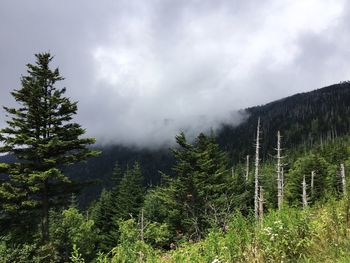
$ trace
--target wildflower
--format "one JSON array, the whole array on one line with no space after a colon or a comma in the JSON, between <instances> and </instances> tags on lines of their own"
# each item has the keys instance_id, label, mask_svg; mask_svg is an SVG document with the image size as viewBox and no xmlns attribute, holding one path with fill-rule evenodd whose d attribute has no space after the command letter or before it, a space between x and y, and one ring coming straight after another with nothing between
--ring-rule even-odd
<instances>
[{"instance_id":1,"label":"wildflower","mask_svg":"<svg viewBox=\"0 0 350 263\"><path fill-rule=\"evenodd\" d=\"M220 263L220 261L217 257L210 263Z\"/></svg>"}]
</instances>

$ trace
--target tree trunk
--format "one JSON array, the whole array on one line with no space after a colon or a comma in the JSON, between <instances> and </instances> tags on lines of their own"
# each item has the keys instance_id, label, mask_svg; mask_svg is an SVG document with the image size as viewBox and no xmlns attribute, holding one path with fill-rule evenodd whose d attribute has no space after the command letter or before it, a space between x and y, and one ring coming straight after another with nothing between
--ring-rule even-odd
<instances>
[{"instance_id":1,"label":"tree trunk","mask_svg":"<svg viewBox=\"0 0 350 263\"><path fill-rule=\"evenodd\" d=\"M144 210L142 207L141 212L141 222L140 226L141 224L140 229L141 230L140 237L141 241L144 241Z\"/></svg>"},{"instance_id":2,"label":"tree trunk","mask_svg":"<svg viewBox=\"0 0 350 263\"><path fill-rule=\"evenodd\" d=\"M259 158L260 140L260 119L259 117L257 127L256 144L255 163L255 185L254 204L254 210L256 219L259 219L259 204L258 200L259 198L259 178L258 180L259 174Z\"/></svg>"},{"instance_id":3,"label":"tree trunk","mask_svg":"<svg viewBox=\"0 0 350 263\"><path fill-rule=\"evenodd\" d=\"M284 168L282 165L281 170L281 179L282 193L282 203L283 205L284 195Z\"/></svg>"},{"instance_id":4,"label":"tree trunk","mask_svg":"<svg viewBox=\"0 0 350 263\"><path fill-rule=\"evenodd\" d=\"M315 171L312 171L311 174L311 198L313 198L314 188L314 183Z\"/></svg>"},{"instance_id":5,"label":"tree trunk","mask_svg":"<svg viewBox=\"0 0 350 263\"><path fill-rule=\"evenodd\" d=\"M343 196L346 197L347 195L346 182L345 173L345 169L344 164L341 164L341 180L342 186Z\"/></svg>"},{"instance_id":6,"label":"tree trunk","mask_svg":"<svg viewBox=\"0 0 350 263\"><path fill-rule=\"evenodd\" d=\"M282 206L282 183L281 160L281 140L280 131L278 131L277 134L277 173L277 188L278 194L277 192L278 204L278 209L280 210Z\"/></svg>"},{"instance_id":7,"label":"tree trunk","mask_svg":"<svg viewBox=\"0 0 350 263\"><path fill-rule=\"evenodd\" d=\"M260 188L259 203L259 219L262 224L263 219L264 209L263 205L264 205L263 189L261 185Z\"/></svg>"},{"instance_id":8,"label":"tree trunk","mask_svg":"<svg viewBox=\"0 0 350 263\"><path fill-rule=\"evenodd\" d=\"M247 155L246 158L246 181L248 181L249 177L249 155Z\"/></svg>"},{"instance_id":9,"label":"tree trunk","mask_svg":"<svg viewBox=\"0 0 350 263\"><path fill-rule=\"evenodd\" d=\"M303 210L304 208L305 210L308 205L307 196L306 187L306 183L305 176L304 174L302 185L302 198Z\"/></svg>"}]
</instances>

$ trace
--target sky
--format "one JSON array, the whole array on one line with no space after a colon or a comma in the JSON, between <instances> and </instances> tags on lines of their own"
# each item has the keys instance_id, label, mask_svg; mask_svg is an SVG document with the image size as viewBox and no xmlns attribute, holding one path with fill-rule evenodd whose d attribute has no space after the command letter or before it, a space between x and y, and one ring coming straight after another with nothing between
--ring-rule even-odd
<instances>
[{"instance_id":1,"label":"sky","mask_svg":"<svg viewBox=\"0 0 350 263\"><path fill-rule=\"evenodd\" d=\"M34 53L49 52L55 56L52 66L59 67L61 75L66 78L57 87L67 87L67 95L74 101L78 101L78 113L74 120L86 128L88 136L94 136L100 144L117 144L142 147L156 147L172 145L175 135L180 131L185 131L191 137L202 131L218 130L222 124L238 125L247 116L238 110L251 106L259 105L297 93L309 91L350 79L350 2L343 0L171 0L102 0L98 1L86 0L34 0L30 1L16 0L0 0L0 106L17 106L10 94L11 90L20 88L20 77L26 74L26 64L35 62ZM5 127L5 112L0 110L0 127Z\"/></svg>"}]
</instances>

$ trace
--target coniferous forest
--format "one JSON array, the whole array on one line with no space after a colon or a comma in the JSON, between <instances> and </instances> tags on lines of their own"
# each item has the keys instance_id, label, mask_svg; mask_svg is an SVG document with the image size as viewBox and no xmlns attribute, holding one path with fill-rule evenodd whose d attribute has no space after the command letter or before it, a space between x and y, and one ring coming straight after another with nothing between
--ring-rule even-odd
<instances>
[{"instance_id":1,"label":"coniferous forest","mask_svg":"<svg viewBox=\"0 0 350 263\"><path fill-rule=\"evenodd\" d=\"M0 150L2 154L0 166L0 262L107 262L342 262L350 259L350 194L348 194L350 167L350 82L344 82L311 92L296 95L263 105L246 109L245 120L236 127L225 125L216 133L203 131L192 141L181 130L176 137L176 146L169 150L150 150L130 149L120 146L99 147L94 138L86 137L84 127L74 121L80 105L66 96L66 89L61 87L60 82L63 78L58 69L51 66L52 54L40 53L35 56L36 62L27 65L27 74L21 78L21 86L10 93L18 107L4 107L7 126L0 130Z\"/></svg>"}]
</instances>

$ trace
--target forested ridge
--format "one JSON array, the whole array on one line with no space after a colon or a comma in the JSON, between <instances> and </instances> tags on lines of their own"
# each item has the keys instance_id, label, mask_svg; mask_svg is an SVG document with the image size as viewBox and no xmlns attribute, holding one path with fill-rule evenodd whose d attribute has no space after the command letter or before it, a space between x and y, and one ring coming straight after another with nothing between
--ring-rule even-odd
<instances>
[{"instance_id":1,"label":"forested ridge","mask_svg":"<svg viewBox=\"0 0 350 263\"><path fill-rule=\"evenodd\" d=\"M245 109L248 117L239 125L234 127L227 125L223 125L216 135L216 140L222 149L227 152L233 164L244 162L247 154L251 155L254 151L253 143L257 119L261 118L263 132L262 137L262 158L269 158L269 154L275 146L275 135L278 129L283 131L284 147L292 148L302 145L306 147L349 133L350 129L350 82L344 82L313 91L294 95L268 104ZM97 141L97 148L101 150L101 155L97 158L89 159L87 163L74 165L68 169L67 173L74 178L92 179L95 185L90 188L89 196L95 196L104 187L108 187L115 162L119 163L123 167L136 161L141 163L146 184L157 184L160 180L160 171L171 173L171 167L174 161L169 148L159 150L141 149L117 145L99 146ZM5 162L13 157L1 156L0 160ZM93 199L87 197L87 203Z\"/></svg>"},{"instance_id":2,"label":"forested ridge","mask_svg":"<svg viewBox=\"0 0 350 263\"><path fill-rule=\"evenodd\" d=\"M254 155L254 139L257 120L260 116L262 125L262 159L268 159L273 151L277 130L283 131L283 146L289 149L304 145L305 149L316 143L320 143L349 133L350 129L350 82L344 82L313 91L294 95L265 105L249 108L245 110L248 114L246 120L236 127L225 125L216 135L216 140L222 149L228 153L230 163L235 164L245 162L246 155ZM86 164L77 164L66 171L74 177L94 180L95 184L89 187L89 190L84 192L82 197L84 204L93 200L103 187L108 187L113 168L116 161L123 167L136 161L142 164L142 170L145 180L144 185L158 184L160 180L160 171L173 174L171 168L174 161L169 149L153 150L140 149L109 145L111 146L98 147L102 152L99 157L88 160Z\"/></svg>"},{"instance_id":3,"label":"forested ridge","mask_svg":"<svg viewBox=\"0 0 350 263\"><path fill-rule=\"evenodd\" d=\"M275 145L275 135L278 130L283 131L284 141L284 147L293 148L302 144L308 147L326 140L332 139L342 135L348 134L350 130L350 82L344 82L309 92L298 94L260 106L253 107L246 109L249 116L246 121L236 127L224 126L217 136L217 140L223 149L229 153L234 163L239 162L244 158L246 154L251 154L254 149L248 146L254 138L254 132L256 128L257 118L261 119L263 133L262 134L262 146L263 156L267 157L268 152L272 150Z\"/></svg>"},{"instance_id":4,"label":"forested ridge","mask_svg":"<svg viewBox=\"0 0 350 263\"><path fill-rule=\"evenodd\" d=\"M90 148L95 138L80 138L86 131L72 120L77 111L77 103L64 96L66 88L59 88L59 81L63 79L57 69L51 69L50 63L53 58L49 53L36 54L36 64L28 64L28 75L21 77L21 88L10 93L21 106L17 108L4 108L8 115L7 127L0 130L0 152L10 154L2 157L0 168L0 262L80 262L330 262L344 262L350 258L350 202L349 187L350 155L349 110L350 82L345 82L308 93L300 94L261 106L249 108L247 120L235 128L226 126L217 135L201 133L191 142L182 131L176 137L176 146L166 151L137 150L111 146L101 152ZM89 159L88 163L80 163Z\"/></svg>"}]
</instances>

